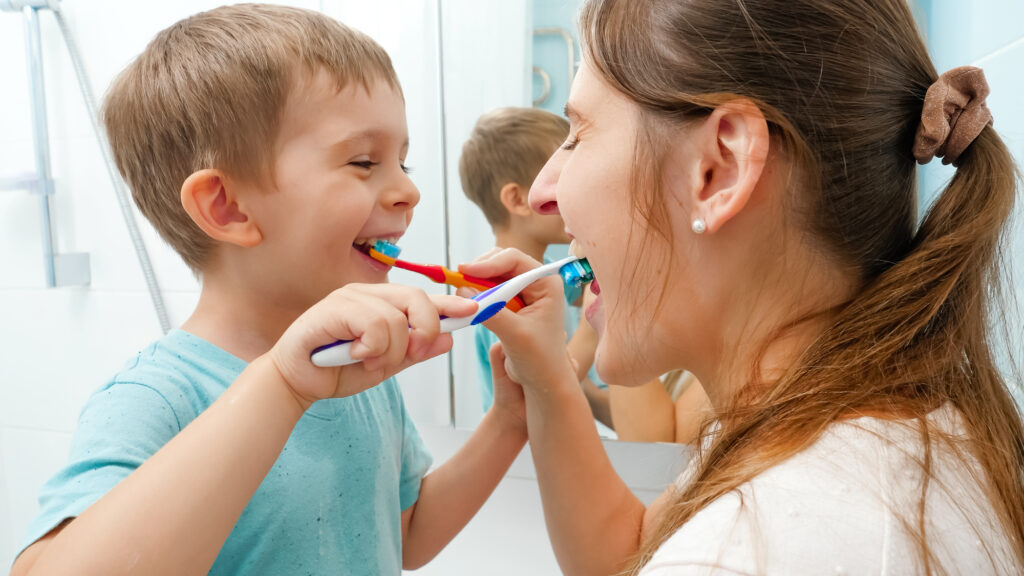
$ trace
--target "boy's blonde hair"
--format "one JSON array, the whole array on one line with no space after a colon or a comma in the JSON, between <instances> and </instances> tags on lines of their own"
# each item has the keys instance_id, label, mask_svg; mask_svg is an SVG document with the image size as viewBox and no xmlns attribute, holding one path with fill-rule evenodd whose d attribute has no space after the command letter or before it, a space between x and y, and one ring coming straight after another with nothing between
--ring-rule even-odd
<instances>
[{"instance_id":1,"label":"boy's blonde hair","mask_svg":"<svg viewBox=\"0 0 1024 576\"><path fill-rule=\"evenodd\" d=\"M340 90L354 80L369 90L374 81L381 80L400 91L390 59L383 49L367 36L317 12L285 6L242 4L218 8L186 18L157 34L140 56L114 80L105 101L102 113L114 158L141 212L193 270L199 273L215 243L190 219L180 203L180 188L189 175L201 169L218 168L240 181L253 182L272 177L273 151L286 98L302 79L326 71Z\"/></svg>"},{"instance_id":2,"label":"boy's blonde hair","mask_svg":"<svg viewBox=\"0 0 1024 576\"><path fill-rule=\"evenodd\" d=\"M509 216L499 197L500 188L512 182L528 188L553 152L568 137L569 125L566 119L541 109L508 107L493 110L481 116L463 147L458 167L464 194L481 209L492 227L502 227L508 224Z\"/></svg>"}]
</instances>

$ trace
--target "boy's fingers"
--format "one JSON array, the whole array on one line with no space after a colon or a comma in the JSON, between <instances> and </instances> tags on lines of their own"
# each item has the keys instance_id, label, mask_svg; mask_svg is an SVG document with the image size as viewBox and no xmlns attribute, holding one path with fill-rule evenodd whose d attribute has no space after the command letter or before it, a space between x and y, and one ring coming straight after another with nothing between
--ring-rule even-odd
<instances>
[{"instance_id":1,"label":"boy's fingers","mask_svg":"<svg viewBox=\"0 0 1024 576\"><path fill-rule=\"evenodd\" d=\"M410 353L400 362L396 365L386 365L379 362L379 358L371 358L372 366L367 367L367 371L373 372L384 367L383 379L394 375L416 364L445 353L451 349L453 341L449 334L440 334L440 335L417 351L410 350Z\"/></svg>"},{"instance_id":2,"label":"boy's fingers","mask_svg":"<svg viewBox=\"0 0 1024 576\"><path fill-rule=\"evenodd\" d=\"M429 296L420 289L396 285L366 285L352 284L337 293L335 306L343 306L349 310L358 310L356 314L343 314L341 325L329 327L328 331L337 339L355 339L351 351L353 358L369 361L366 368L371 370L400 365L409 357L415 362L446 352L451 346L451 338L440 339L440 315L460 317L474 313L478 306L474 301L450 295Z\"/></svg>"},{"instance_id":3,"label":"boy's fingers","mask_svg":"<svg viewBox=\"0 0 1024 576\"><path fill-rule=\"evenodd\" d=\"M389 338L386 345L374 347L373 353L357 353L357 345L353 344L353 357L362 358L369 358L383 355L382 362L387 365L392 365L402 361L410 349L410 345L419 346L418 341L434 339L439 332L438 311L422 290L398 285L381 284L375 285L352 284L346 288L361 300L381 302L391 310L385 311L375 308L379 313L387 313ZM371 362L369 367L376 367L377 362ZM369 343L378 344L378 338Z\"/></svg>"},{"instance_id":4,"label":"boy's fingers","mask_svg":"<svg viewBox=\"0 0 1024 576\"><path fill-rule=\"evenodd\" d=\"M345 339L355 339L351 349L353 358L366 359L383 355L396 344L402 344L404 354L404 342L408 337L407 321L405 315L387 302L378 298L364 296L356 300L348 300L345 307L349 310L358 310L358 314L346 314L345 329L351 336L341 337Z\"/></svg>"}]
</instances>

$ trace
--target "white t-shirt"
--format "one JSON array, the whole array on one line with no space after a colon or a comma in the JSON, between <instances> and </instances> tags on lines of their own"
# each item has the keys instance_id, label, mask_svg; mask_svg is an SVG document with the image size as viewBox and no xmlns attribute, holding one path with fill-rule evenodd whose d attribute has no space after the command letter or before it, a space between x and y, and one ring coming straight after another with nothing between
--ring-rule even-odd
<instances>
[{"instance_id":1,"label":"white t-shirt","mask_svg":"<svg viewBox=\"0 0 1024 576\"><path fill-rule=\"evenodd\" d=\"M769 575L908 575L924 573L917 546L905 523L917 529L923 476L919 463L924 453L920 433L910 423L861 418L832 425L813 446L769 470L705 507L666 541L640 573L644 576L764 574ZM942 570L951 575L1023 574L1002 528L981 487L986 480L977 461L965 455L966 464L944 444L932 442L932 475L926 498L926 539ZM946 407L929 414L929 423L948 433L964 437L963 423L957 410ZM692 466L680 477L679 485L685 485L693 471Z\"/></svg>"}]
</instances>

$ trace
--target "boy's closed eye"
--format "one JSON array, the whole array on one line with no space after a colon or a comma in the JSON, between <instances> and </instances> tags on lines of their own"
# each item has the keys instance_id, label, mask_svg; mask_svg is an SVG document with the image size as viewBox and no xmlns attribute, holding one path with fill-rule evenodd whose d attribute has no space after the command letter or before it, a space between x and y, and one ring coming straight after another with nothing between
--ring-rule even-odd
<instances>
[{"instance_id":1,"label":"boy's closed eye","mask_svg":"<svg viewBox=\"0 0 1024 576\"><path fill-rule=\"evenodd\" d=\"M354 161L349 163L349 165L356 166L360 168L365 170L369 170L381 163L368 160L360 160L358 161ZM412 168L407 166L403 163L400 163L400 168L403 172L407 174L411 173Z\"/></svg>"}]
</instances>

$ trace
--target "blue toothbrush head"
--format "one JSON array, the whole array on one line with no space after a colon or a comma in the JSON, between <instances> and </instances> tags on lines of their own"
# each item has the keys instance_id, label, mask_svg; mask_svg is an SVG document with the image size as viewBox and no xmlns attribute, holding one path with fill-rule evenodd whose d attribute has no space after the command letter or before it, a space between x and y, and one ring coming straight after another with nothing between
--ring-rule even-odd
<instances>
[{"instance_id":1,"label":"blue toothbrush head","mask_svg":"<svg viewBox=\"0 0 1024 576\"><path fill-rule=\"evenodd\" d=\"M401 251L401 248L394 244L385 240L377 240L372 248L385 256L392 258L398 258Z\"/></svg>"},{"instance_id":2,"label":"blue toothbrush head","mask_svg":"<svg viewBox=\"0 0 1024 576\"><path fill-rule=\"evenodd\" d=\"M565 298L569 304L573 304L579 299L582 294L584 287L594 279L594 275L591 267L586 259L582 258L565 265L560 268L559 273L563 281Z\"/></svg>"}]
</instances>

